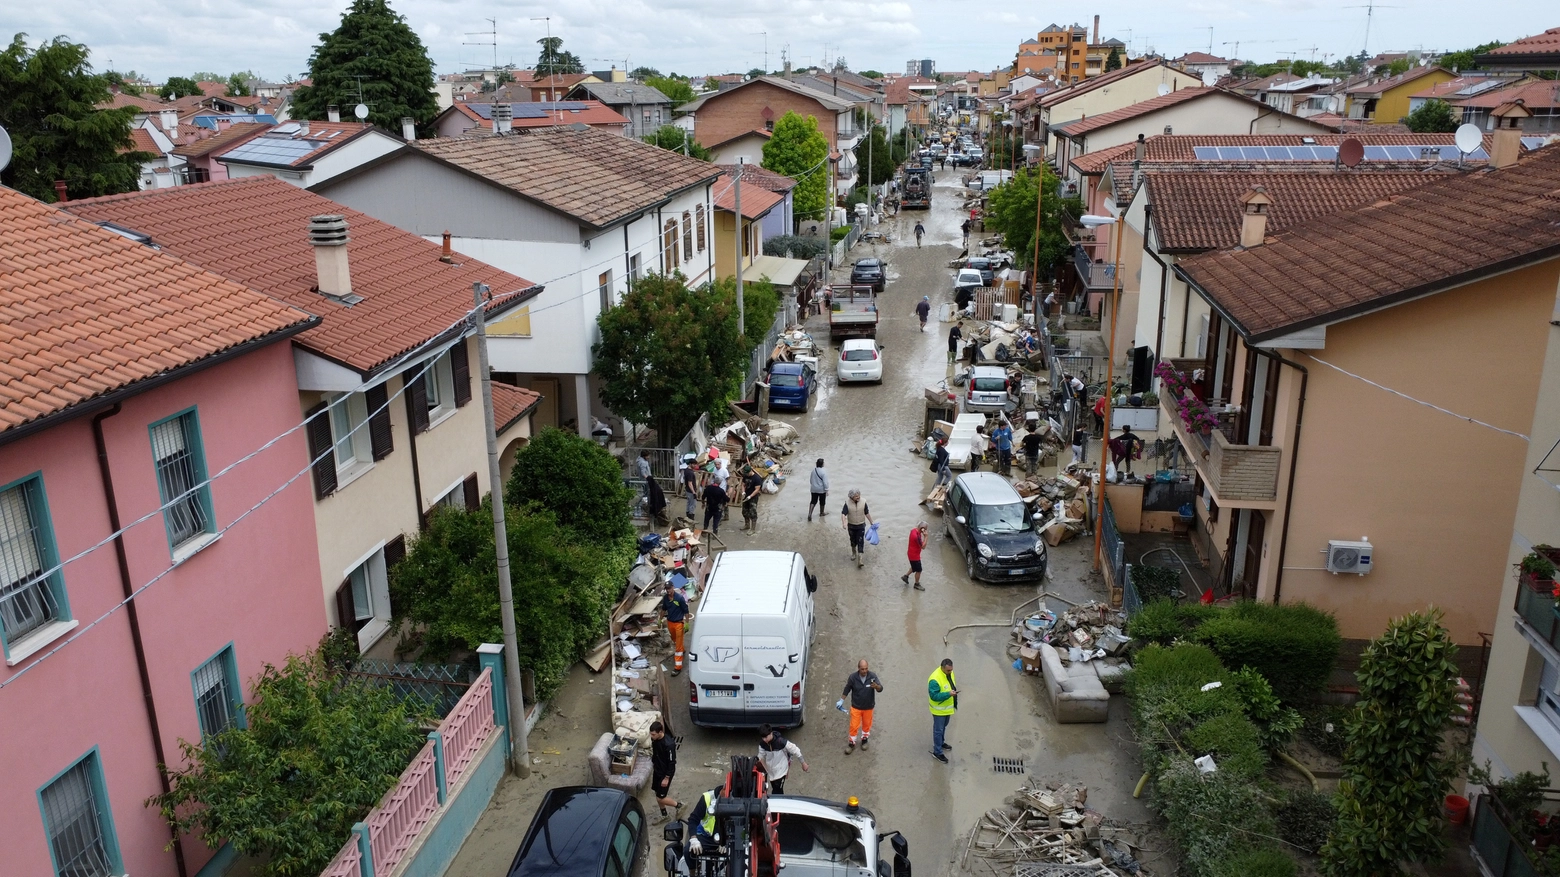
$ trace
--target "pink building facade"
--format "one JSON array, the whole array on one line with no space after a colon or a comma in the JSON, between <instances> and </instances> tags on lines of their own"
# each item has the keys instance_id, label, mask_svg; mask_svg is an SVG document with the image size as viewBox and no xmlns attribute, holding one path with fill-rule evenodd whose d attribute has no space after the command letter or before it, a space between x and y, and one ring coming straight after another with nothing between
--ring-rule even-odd
<instances>
[{"instance_id":1,"label":"pink building facade","mask_svg":"<svg viewBox=\"0 0 1560 877\"><path fill-rule=\"evenodd\" d=\"M232 522L309 465L305 437L301 429L161 513L157 508L298 424L297 381L288 331L131 385L155 387L81 403L81 413L17 438L0 431L0 523L6 523L0 554L10 591L0 599L6 662L0 670L0 798L0 821L6 838L0 873L20 875L197 875L215 856L200 840L186 835L174 853L169 828L145 801L161 791L157 751L173 766L183 765L178 745L242 719L249 683L264 666L313 647L328 628L320 599L313 502L307 473L238 523ZM15 589L29 562L43 569L84 552L49 579L47 593ZM171 571L134 598L135 613L116 604L175 564ZM114 505L125 532L121 545L106 540L114 530ZM143 660L139 660L131 621L137 622Z\"/></svg>"}]
</instances>

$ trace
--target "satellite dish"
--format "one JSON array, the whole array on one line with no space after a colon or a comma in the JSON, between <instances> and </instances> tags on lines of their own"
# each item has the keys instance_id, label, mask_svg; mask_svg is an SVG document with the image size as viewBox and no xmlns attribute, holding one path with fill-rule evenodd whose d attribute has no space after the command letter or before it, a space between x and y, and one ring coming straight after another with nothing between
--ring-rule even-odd
<instances>
[{"instance_id":1,"label":"satellite dish","mask_svg":"<svg viewBox=\"0 0 1560 877\"><path fill-rule=\"evenodd\" d=\"M0 171L2 171L8 166L13 154L12 144L9 136L3 127L0 127Z\"/></svg>"},{"instance_id":2,"label":"satellite dish","mask_svg":"<svg viewBox=\"0 0 1560 877\"><path fill-rule=\"evenodd\" d=\"M1162 83L1158 86L1157 91L1158 95L1163 96L1171 92L1171 88L1167 83Z\"/></svg>"},{"instance_id":3,"label":"satellite dish","mask_svg":"<svg viewBox=\"0 0 1560 877\"><path fill-rule=\"evenodd\" d=\"M1364 148L1362 143L1354 138L1348 138L1339 143L1338 159L1344 166L1352 168L1358 166L1364 159Z\"/></svg>"},{"instance_id":4,"label":"satellite dish","mask_svg":"<svg viewBox=\"0 0 1560 877\"><path fill-rule=\"evenodd\" d=\"M1472 153L1483 145L1483 134L1477 125L1469 123L1461 125L1455 132L1455 144L1461 153L1466 154ZM4 167L3 160L0 160L0 167Z\"/></svg>"},{"instance_id":5,"label":"satellite dish","mask_svg":"<svg viewBox=\"0 0 1560 877\"><path fill-rule=\"evenodd\" d=\"M1218 82L1218 77L1214 70L1205 70L1202 75L1202 82L1205 87L1213 87Z\"/></svg>"},{"instance_id":6,"label":"satellite dish","mask_svg":"<svg viewBox=\"0 0 1560 877\"><path fill-rule=\"evenodd\" d=\"M359 103L354 109L354 114L358 120L366 120L369 114L369 108L364 103Z\"/></svg>"}]
</instances>

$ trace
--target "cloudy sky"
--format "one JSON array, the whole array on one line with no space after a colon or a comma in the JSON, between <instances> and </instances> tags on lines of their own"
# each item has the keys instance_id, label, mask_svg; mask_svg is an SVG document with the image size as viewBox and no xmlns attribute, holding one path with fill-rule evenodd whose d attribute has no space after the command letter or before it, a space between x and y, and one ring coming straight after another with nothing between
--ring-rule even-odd
<instances>
[{"instance_id":1,"label":"cloudy sky","mask_svg":"<svg viewBox=\"0 0 1560 877\"><path fill-rule=\"evenodd\" d=\"M742 71L765 64L778 69L783 51L799 66L842 56L853 69L903 70L907 58L933 58L940 70L988 69L1011 63L1017 43L1046 25L1075 16L1091 25L1088 6L1071 7L1073 12L1040 12L1038 4L958 3L927 0L747 0L577 0L559 5L511 0L391 0L424 40L440 74L492 63L493 49L488 43L489 17L497 20L499 62L532 66L548 26L591 69L646 65L687 75ZM338 0L145 0L112 4L104 0L11 0L0 4L0 27L7 36L24 31L34 41L62 34L92 47L95 67L134 70L155 80L199 70L226 71L248 68L272 80L302 73L320 32L334 28L346 3ZM1150 49L1173 56L1194 49L1232 56L1254 58L1342 56L1366 46L1366 0L1124 0L1094 7L1104 14L1101 33L1129 42L1135 54ZM1368 50L1458 49L1493 39L1510 40L1560 25L1553 0L1500 0L1477 15L1467 3L1448 0L1399 0L1375 8Z\"/></svg>"}]
</instances>

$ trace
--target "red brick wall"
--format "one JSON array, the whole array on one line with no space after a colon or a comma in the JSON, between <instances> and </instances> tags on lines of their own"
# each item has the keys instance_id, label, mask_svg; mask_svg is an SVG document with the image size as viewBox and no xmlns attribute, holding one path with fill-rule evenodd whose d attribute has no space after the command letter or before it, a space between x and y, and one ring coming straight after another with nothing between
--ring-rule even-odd
<instances>
[{"instance_id":1,"label":"red brick wall","mask_svg":"<svg viewBox=\"0 0 1560 877\"><path fill-rule=\"evenodd\" d=\"M777 120L788 111L818 119L820 129L828 140L832 152L837 146L836 113L812 99L763 82L754 82L734 90L711 97L695 113L695 137L699 143L708 146L724 142L745 132L765 128L763 111L767 106L773 113L773 120Z\"/></svg>"}]
</instances>

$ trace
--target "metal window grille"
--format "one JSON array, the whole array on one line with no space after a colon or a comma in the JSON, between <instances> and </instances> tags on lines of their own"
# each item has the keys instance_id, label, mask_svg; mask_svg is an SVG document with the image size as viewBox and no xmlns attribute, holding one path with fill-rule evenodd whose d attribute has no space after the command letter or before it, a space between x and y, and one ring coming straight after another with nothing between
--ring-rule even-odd
<instances>
[{"instance_id":1,"label":"metal window grille","mask_svg":"<svg viewBox=\"0 0 1560 877\"><path fill-rule=\"evenodd\" d=\"M37 488L30 481L0 492L0 629L13 641L55 619L59 611L48 579L39 578L44 568L42 551L36 525L32 518L29 492Z\"/></svg>"},{"instance_id":2,"label":"metal window grille","mask_svg":"<svg viewBox=\"0 0 1560 877\"><path fill-rule=\"evenodd\" d=\"M158 481L164 503L170 503L163 511L172 544L176 547L209 530L204 497L208 487L195 488L204 478L202 467L190 450L193 421L191 414L185 414L152 427L152 445Z\"/></svg>"},{"instance_id":3,"label":"metal window grille","mask_svg":"<svg viewBox=\"0 0 1560 877\"><path fill-rule=\"evenodd\" d=\"M234 699L230 689L227 668L228 653L224 651L201 666L195 673L194 680L198 718L203 735L210 736L226 730L235 724Z\"/></svg>"},{"instance_id":4,"label":"metal window grille","mask_svg":"<svg viewBox=\"0 0 1560 877\"><path fill-rule=\"evenodd\" d=\"M41 792L42 808L59 877L106 877L112 873L112 866L104 840L99 806L90 774L90 759L84 759Z\"/></svg>"}]
</instances>

